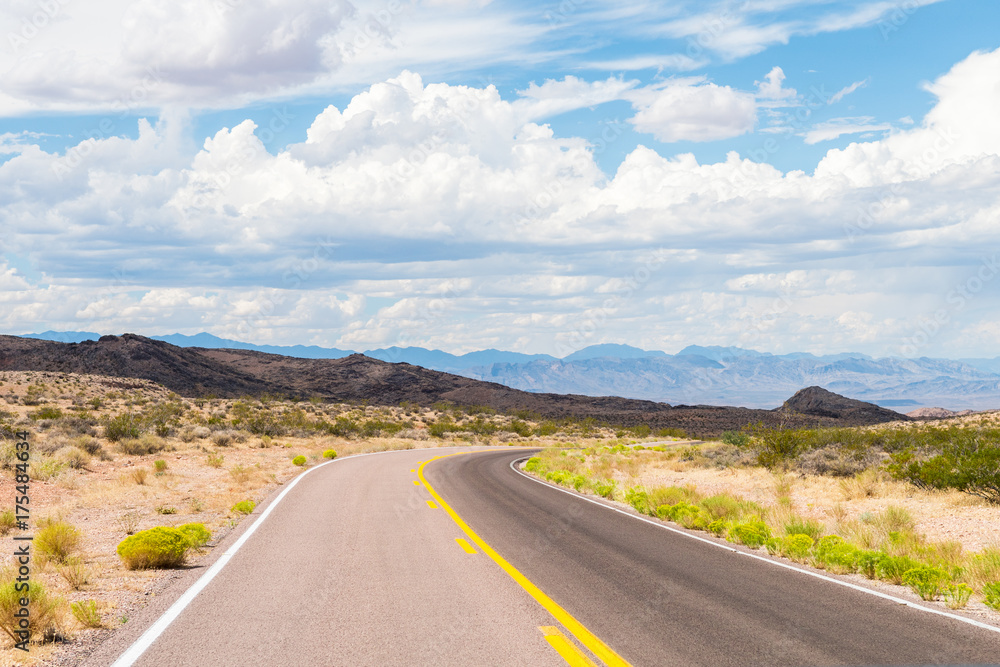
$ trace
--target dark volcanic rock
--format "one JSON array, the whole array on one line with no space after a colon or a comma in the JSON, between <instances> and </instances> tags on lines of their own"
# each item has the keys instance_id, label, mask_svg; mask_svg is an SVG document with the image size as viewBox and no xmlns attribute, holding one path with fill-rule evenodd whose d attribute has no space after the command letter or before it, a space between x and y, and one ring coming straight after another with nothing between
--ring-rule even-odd
<instances>
[{"instance_id":1,"label":"dark volcanic rock","mask_svg":"<svg viewBox=\"0 0 1000 667\"><path fill-rule=\"evenodd\" d=\"M874 404L845 397L816 386L800 390L783 404L777 411L788 414L796 414L832 418L852 424L871 424L910 419L901 414Z\"/></svg>"},{"instance_id":2,"label":"dark volcanic rock","mask_svg":"<svg viewBox=\"0 0 1000 667\"><path fill-rule=\"evenodd\" d=\"M870 404L852 401L815 387L798 393L779 411L713 406L676 406L645 400L560 394L531 393L500 385L402 363L388 363L357 354L338 359L311 359L290 357L247 350L184 348L130 334L76 344L0 335L0 370L54 371L151 380L185 397L214 396L231 398L265 394L324 398L331 401L362 402L379 405L396 405L405 400L425 407L442 400L465 406L487 406L504 413L524 409L548 419L593 418L599 422L625 426L647 424L653 429L680 428L701 436L712 436L759 421L772 426L827 426L877 423L906 417Z\"/></svg>"}]
</instances>

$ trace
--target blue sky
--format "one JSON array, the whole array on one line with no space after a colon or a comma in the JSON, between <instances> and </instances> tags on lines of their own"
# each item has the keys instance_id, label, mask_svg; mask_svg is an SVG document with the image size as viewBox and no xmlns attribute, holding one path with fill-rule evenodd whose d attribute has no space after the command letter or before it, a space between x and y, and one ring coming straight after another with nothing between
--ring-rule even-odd
<instances>
[{"instance_id":1,"label":"blue sky","mask_svg":"<svg viewBox=\"0 0 1000 667\"><path fill-rule=\"evenodd\" d=\"M983 0L762 0L691 2L559 2L252 0L109 0L85 6L65 0L13 0L0 13L0 283L0 330L13 334L51 329L154 334L204 332L259 343L325 345L356 349L409 344L461 352L489 347L564 355L586 345L609 341L674 352L689 344L739 345L777 353L858 351L880 356L997 357L1000 328L995 262L1000 194L1000 36L1000 5Z\"/></svg>"}]
</instances>

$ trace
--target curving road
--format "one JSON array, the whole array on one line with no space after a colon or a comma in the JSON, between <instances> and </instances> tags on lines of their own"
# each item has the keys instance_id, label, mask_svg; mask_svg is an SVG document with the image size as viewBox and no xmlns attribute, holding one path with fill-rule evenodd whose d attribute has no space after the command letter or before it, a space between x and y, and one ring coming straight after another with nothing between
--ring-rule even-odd
<instances>
[{"instance_id":1,"label":"curving road","mask_svg":"<svg viewBox=\"0 0 1000 667\"><path fill-rule=\"evenodd\" d=\"M147 666L201 665L587 665L606 644L605 663L644 665L867 665L988 664L1000 662L1000 633L919 611L664 530L522 476L509 467L526 450L494 449L427 460L456 450L415 450L349 458L308 471L276 505L274 499L254 513L271 512L261 524L247 523L214 550L209 563L182 574L172 588L89 657L86 665L110 665L138 640L145 650L117 663ZM175 605L165 625L162 614L208 570L216 574L182 610Z\"/></svg>"}]
</instances>

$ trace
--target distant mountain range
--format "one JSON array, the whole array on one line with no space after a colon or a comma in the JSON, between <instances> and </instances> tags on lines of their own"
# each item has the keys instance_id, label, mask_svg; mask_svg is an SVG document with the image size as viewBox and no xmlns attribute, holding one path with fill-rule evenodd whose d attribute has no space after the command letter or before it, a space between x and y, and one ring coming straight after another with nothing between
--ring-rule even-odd
<instances>
[{"instance_id":1,"label":"distant mountain range","mask_svg":"<svg viewBox=\"0 0 1000 667\"><path fill-rule=\"evenodd\" d=\"M364 356L393 363L403 362L430 369L501 384L524 391L595 396L617 396L677 404L736 405L760 408L775 408L800 387L815 386L904 412L923 407L939 407L955 410L1000 408L1000 357L992 359L873 358L857 352L818 356L807 353L776 355L734 347L690 346L673 355L624 345L606 344L588 347L561 359L546 354L532 355L491 349L459 355L416 347L394 347L363 351ZM250 350L309 359L342 359L354 351L303 345L290 346L254 345L202 333L192 336L177 334L150 337L181 347ZM62 342L97 340L101 335L88 332L47 332L22 336Z\"/></svg>"}]
</instances>

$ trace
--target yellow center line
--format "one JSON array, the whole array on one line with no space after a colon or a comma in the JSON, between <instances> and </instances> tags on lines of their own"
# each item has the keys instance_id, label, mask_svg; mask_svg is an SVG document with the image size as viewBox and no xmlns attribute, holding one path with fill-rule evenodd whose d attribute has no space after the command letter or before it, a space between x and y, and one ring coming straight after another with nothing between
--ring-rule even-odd
<instances>
[{"instance_id":1,"label":"yellow center line","mask_svg":"<svg viewBox=\"0 0 1000 667\"><path fill-rule=\"evenodd\" d=\"M435 509L438 507L437 506L434 502L434 501L429 500L427 501L426 501L428 505L431 509Z\"/></svg>"},{"instance_id":2,"label":"yellow center line","mask_svg":"<svg viewBox=\"0 0 1000 667\"><path fill-rule=\"evenodd\" d=\"M609 667L630 667L629 663L615 652L503 558L468 526L462 519L443 499L427 481L423 473L424 468L431 460L421 464L418 470L418 477L433 497L480 550L492 559L582 644ZM460 452L449 456L453 456L470 452Z\"/></svg>"},{"instance_id":3,"label":"yellow center line","mask_svg":"<svg viewBox=\"0 0 1000 667\"><path fill-rule=\"evenodd\" d=\"M553 626L539 626L546 640L560 655L567 663L571 667L596 667L596 665L571 642L567 639L557 627Z\"/></svg>"},{"instance_id":4,"label":"yellow center line","mask_svg":"<svg viewBox=\"0 0 1000 667\"><path fill-rule=\"evenodd\" d=\"M413 480L413 484L419 486L420 482L417 480Z\"/></svg>"},{"instance_id":5,"label":"yellow center line","mask_svg":"<svg viewBox=\"0 0 1000 667\"><path fill-rule=\"evenodd\" d=\"M476 554L478 553L473 546L468 543L465 539L461 538L456 538L456 541L466 553L472 554Z\"/></svg>"}]
</instances>

